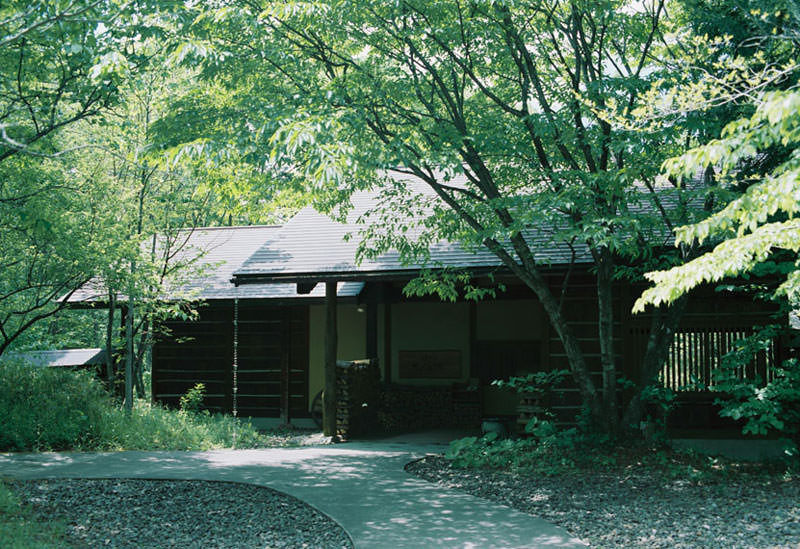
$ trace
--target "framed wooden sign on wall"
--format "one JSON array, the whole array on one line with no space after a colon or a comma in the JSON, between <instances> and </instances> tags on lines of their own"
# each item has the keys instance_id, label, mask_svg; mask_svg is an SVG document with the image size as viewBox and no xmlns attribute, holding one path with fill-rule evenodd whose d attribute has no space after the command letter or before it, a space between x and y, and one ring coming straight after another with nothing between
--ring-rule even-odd
<instances>
[{"instance_id":1,"label":"framed wooden sign on wall","mask_svg":"<svg viewBox=\"0 0 800 549\"><path fill-rule=\"evenodd\" d=\"M463 377L462 353L458 350L401 350L398 357L399 367L399 377L403 379L459 379Z\"/></svg>"}]
</instances>

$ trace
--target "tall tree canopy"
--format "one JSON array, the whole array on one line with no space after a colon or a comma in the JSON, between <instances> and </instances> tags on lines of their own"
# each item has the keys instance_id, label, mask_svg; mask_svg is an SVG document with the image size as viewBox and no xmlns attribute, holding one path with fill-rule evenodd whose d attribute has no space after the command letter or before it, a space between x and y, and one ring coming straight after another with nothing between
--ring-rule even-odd
<instances>
[{"instance_id":1,"label":"tall tree canopy","mask_svg":"<svg viewBox=\"0 0 800 549\"><path fill-rule=\"evenodd\" d=\"M785 314L787 310L800 310L800 139L800 95L797 88L800 71L797 61L800 13L795 2L776 2L749 5L736 35L726 34L714 41L714 48L729 53L719 57L715 70L706 72L692 87L677 86L664 106L686 112L704 112L712 102L740 111L738 116L709 141L665 163L665 169L676 179L689 179L700 170L713 173L718 185L734 191L732 200L705 220L676 229L676 246L703 245L705 253L681 265L645 275L656 284L644 292L635 305L642 310L647 304L670 303L703 283L715 283L726 288L745 285L781 305L775 324L755 331L754 335L738 343L715 374L715 385L720 394L721 415L744 421L743 432L756 434L777 433L792 436L796 454L800 431L800 361L792 357L775 366L769 379L741 379L735 372L752 361L754 355L780 335L794 338Z\"/></svg>"},{"instance_id":2,"label":"tall tree canopy","mask_svg":"<svg viewBox=\"0 0 800 549\"><path fill-rule=\"evenodd\" d=\"M368 231L363 253L376 254L392 246L405 251L408 260L425 260L425 242L440 238L461 241L468 246L486 246L539 298L568 355L572 374L595 425L616 429L618 371L613 349L614 315L611 285L621 263L647 262L676 225L703 215L692 195L704 189L679 187L657 177L662 160L680 151L684 126L677 122L654 132L633 131L626 122L641 100L641 94L661 77L668 43L666 1L626 2L609 0L576 2L530 0L519 2L402 1L368 2L345 0L286 2L230 0L197 5L191 41L180 49L180 58L205 60L205 77L234 91L242 116L231 123L239 142L271 155L271 165L308 179L318 191L318 204L329 209L357 188L372 188L385 197L383 212L372 212L371 222L382 217L396 231ZM548 228L554 240L581 247L591 256L597 279L602 387L593 382L585 351L564 315L561 302L523 230L532 226ZM656 309L639 389L649 383L662 364L682 307ZM428 195L386 184L376 174L384 168L398 168L415 176L429 187ZM429 214L416 228L424 232L417 245L409 243L395 213L427 207ZM633 398L624 421L634 422L641 404ZM455 173L463 173L469 182L464 186L447 184ZM211 140L204 144L220 149L237 140Z\"/></svg>"},{"instance_id":3,"label":"tall tree canopy","mask_svg":"<svg viewBox=\"0 0 800 549\"><path fill-rule=\"evenodd\" d=\"M173 25L175 3L146 0L133 1L61 0L42 2L8 2L0 6L0 271L0 354L20 340L27 330L61 310L70 294L93 276L102 276L117 290L122 279L130 294L124 260L146 255L142 242L156 232L176 231L176 226L193 226L207 221L203 207L212 202L209 191L196 193L202 173L183 166L169 166L160 144L149 138L149 126L166 109L162 103L177 86L187 87L192 73L181 70L166 78L163 57ZM165 275L162 261L146 269L140 260L138 278L148 271L146 288Z\"/></svg>"},{"instance_id":4,"label":"tall tree canopy","mask_svg":"<svg viewBox=\"0 0 800 549\"><path fill-rule=\"evenodd\" d=\"M84 0L5 2L0 8L0 271L0 354L34 323L53 314L62 306L55 299L71 292L89 278L103 257L103 239L99 236L108 223L99 206L104 200L104 190L96 185L98 173L82 173L75 163L79 155L69 155L84 146L66 133L74 124L97 115L116 100L118 84L126 68L143 61L133 47L134 38L158 30L132 18L143 7L154 8L155 3Z\"/></svg>"},{"instance_id":5,"label":"tall tree canopy","mask_svg":"<svg viewBox=\"0 0 800 549\"><path fill-rule=\"evenodd\" d=\"M800 43L800 11L790 3L788 7L779 2L752 11L744 17L749 33L735 41L732 36L724 36L725 41L738 47L725 49L731 55L719 60L716 72L708 72L691 88L676 86L667 107L685 112L704 112L710 103L737 107L741 113L708 141L665 163L664 168L675 179L688 180L699 171L712 171L719 185L738 192L724 208L698 223L677 228L676 245L703 244L708 252L683 265L646 275L656 285L645 291L636 306L639 311L647 304L669 303L701 284L739 277L754 272L786 275L777 288L777 295L787 298L795 308L800 307L800 225L796 219L800 210L800 94L797 89L800 70L797 59ZM776 260L784 264L776 268Z\"/></svg>"}]
</instances>

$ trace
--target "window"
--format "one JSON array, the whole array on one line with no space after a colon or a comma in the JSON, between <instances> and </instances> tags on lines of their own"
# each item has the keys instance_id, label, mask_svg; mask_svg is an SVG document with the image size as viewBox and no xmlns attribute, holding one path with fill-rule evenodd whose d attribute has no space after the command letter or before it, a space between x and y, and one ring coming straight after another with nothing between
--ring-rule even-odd
<instances>
[{"instance_id":1,"label":"window","mask_svg":"<svg viewBox=\"0 0 800 549\"><path fill-rule=\"evenodd\" d=\"M754 331L750 328L734 327L726 328L696 328L682 329L675 334L667 359L659 375L660 382L666 387L676 391L704 391L714 384L713 372L721 366L723 356L734 349L736 342L750 336ZM774 378L774 367L777 362L777 348L775 341L771 341L767 349L753 356L753 360L748 364L739 368L737 374L743 379L754 379L757 375L764 383Z\"/></svg>"}]
</instances>

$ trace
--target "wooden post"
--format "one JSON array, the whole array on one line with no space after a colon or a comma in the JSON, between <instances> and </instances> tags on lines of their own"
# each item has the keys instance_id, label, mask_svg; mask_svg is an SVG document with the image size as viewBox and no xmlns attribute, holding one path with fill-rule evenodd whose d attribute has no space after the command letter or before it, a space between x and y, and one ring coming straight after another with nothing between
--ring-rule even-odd
<instances>
[{"instance_id":1,"label":"wooden post","mask_svg":"<svg viewBox=\"0 0 800 549\"><path fill-rule=\"evenodd\" d=\"M337 374L336 369L338 336L337 323L337 282L326 282L325 304L326 316L325 351L325 378L323 420L323 430L325 435L336 438L336 423L337 399L336 382Z\"/></svg>"},{"instance_id":2,"label":"wooden post","mask_svg":"<svg viewBox=\"0 0 800 549\"><path fill-rule=\"evenodd\" d=\"M374 299L370 299L367 303L366 314L366 357L369 359L378 359L378 304Z\"/></svg>"},{"instance_id":3,"label":"wooden post","mask_svg":"<svg viewBox=\"0 0 800 549\"><path fill-rule=\"evenodd\" d=\"M477 358L477 304L474 300L470 300L468 304L469 336L469 348L470 352L469 361L469 378L475 378L479 377Z\"/></svg>"},{"instance_id":4,"label":"wooden post","mask_svg":"<svg viewBox=\"0 0 800 549\"><path fill-rule=\"evenodd\" d=\"M384 366L384 381L388 384L392 382L392 353L391 334L392 330L391 319L391 305L389 299L384 299ZM384 294L385 297L388 294Z\"/></svg>"}]
</instances>

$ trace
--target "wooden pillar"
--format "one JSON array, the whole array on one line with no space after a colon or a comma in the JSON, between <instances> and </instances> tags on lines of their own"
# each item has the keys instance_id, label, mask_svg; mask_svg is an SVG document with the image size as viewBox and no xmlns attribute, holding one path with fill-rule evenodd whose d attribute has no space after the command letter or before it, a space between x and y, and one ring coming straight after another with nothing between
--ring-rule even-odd
<instances>
[{"instance_id":1,"label":"wooden pillar","mask_svg":"<svg viewBox=\"0 0 800 549\"><path fill-rule=\"evenodd\" d=\"M371 359L378 359L378 304L374 299L370 299L367 303L366 310L366 358Z\"/></svg>"},{"instance_id":2,"label":"wooden pillar","mask_svg":"<svg viewBox=\"0 0 800 549\"><path fill-rule=\"evenodd\" d=\"M468 365L469 365L469 378L475 378L479 377L477 358L477 304L474 300L470 300L468 304L469 338L469 345L470 353Z\"/></svg>"},{"instance_id":3,"label":"wooden pillar","mask_svg":"<svg viewBox=\"0 0 800 549\"><path fill-rule=\"evenodd\" d=\"M336 420L337 400L336 381L337 375L336 368L338 335L337 322L337 282L326 282L325 302L326 320L325 345L325 381L323 415L323 430L325 435L336 438Z\"/></svg>"},{"instance_id":4,"label":"wooden pillar","mask_svg":"<svg viewBox=\"0 0 800 549\"><path fill-rule=\"evenodd\" d=\"M392 382L392 342L391 334L392 330L391 321L391 305L386 293L384 293L384 354L385 358L383 367L384 369L384 380L387 384Z\"/></svg>"}]
</instances>

